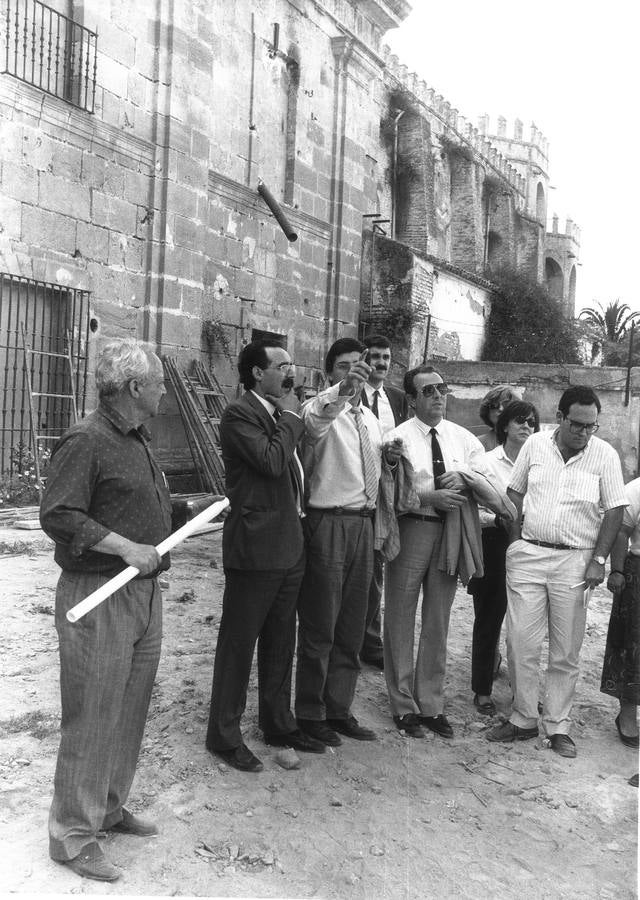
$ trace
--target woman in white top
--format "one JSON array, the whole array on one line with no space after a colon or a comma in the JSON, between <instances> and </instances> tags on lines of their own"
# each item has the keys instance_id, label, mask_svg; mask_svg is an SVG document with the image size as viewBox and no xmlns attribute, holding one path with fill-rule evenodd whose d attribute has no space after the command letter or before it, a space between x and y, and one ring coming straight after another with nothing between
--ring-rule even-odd
<instances>
[{"instance_id":1,"label":"woman in white top","mask_svg":"<svg viewBox=\"0 0 640 900\"><path fill-rule=\"evenodd\" d=\"M489 511L481 508L480 515L482 534L484 577L470 579L467 590L473 597L475 615L472 648L472 689L474 693L474 704L481 714L492 715L497 711L491 696L495 668L494 661L495 651L506 610L507 602L505 578L505 558L508 541L507 532L499 518ZM493 475L496 488L505 494L511 477L512 468L521 448L532 433L539 431L539 415L534 405L526 401L516 400L507 403L497 419L496 426L497 447L486 454L483 461L486 467Z\"/></svg>"}]
</instances>

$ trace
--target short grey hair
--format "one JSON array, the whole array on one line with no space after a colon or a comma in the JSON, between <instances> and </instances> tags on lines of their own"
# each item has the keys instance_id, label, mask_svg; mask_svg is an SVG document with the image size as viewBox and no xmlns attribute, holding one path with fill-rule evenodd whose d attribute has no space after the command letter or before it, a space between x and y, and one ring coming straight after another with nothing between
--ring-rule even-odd
<instances>
[{"instance_id":1,"label":"short grey hair","mask_svg":"<svg viewBox=\"0 0 640 900\"><path fill-rule=\"evenodd\" d=\"M114 397L123 392L129 382L134 379L145 381L149 375L150 367L150 355L156 352L151 344L131 338L111 340L103 347L99 355L95 372L95 379L98 392L100 398Z\"/></svg>"}]
</instances>

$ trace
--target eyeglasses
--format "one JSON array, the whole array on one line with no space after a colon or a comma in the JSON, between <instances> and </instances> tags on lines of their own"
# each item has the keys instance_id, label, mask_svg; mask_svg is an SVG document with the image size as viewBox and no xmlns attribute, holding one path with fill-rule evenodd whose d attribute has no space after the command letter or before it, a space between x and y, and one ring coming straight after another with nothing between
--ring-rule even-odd
<instances>
[{"instance_id":1,"label":"eyeglasses","mask_svg":"<svg viewBox=\"0 0 640 900\"><path fill-rule=\"evenodd\" d=\"M597 422L593 423L583 423L577 422L564 416L564 419L569 422L569 428L571 433L576 434L586 433L588 435L595 433L599 429L599 425Z\"/></svg>"},{"instance_id":2,"label":"eyeglasses","mask_svg":"<svg viewBox=\"0 0 640 900\"><path fill-rule=\"evenodd\" d=\"M531 416L523 415L514 416L513 421L520 425L526 424L533 429L536 425L535 418Z\"/></svg>"},{"instance_id":3,"label":"eyeglasses","mask_svg":"<svg viewBox=\"0 0 640 900\"><path fill-rule=\"evenodd\" d=\"M294 364L291 362L284 362L270 368L274 368L281 372L289 371L295 368Z\"/></svg>"},{"instance_id":4,"label":"eyeglasses","mask_svg":"<svg viewBox=\"0 0 640 900\"><path fill-rule=\"evenodd\" d=\"M423 386L420 391L424 397L430 398L434 396L436 390L441 397L450 393L450 389L446 383L437 383L435 384L428 384Z\"/></svg>"}]
</instances>

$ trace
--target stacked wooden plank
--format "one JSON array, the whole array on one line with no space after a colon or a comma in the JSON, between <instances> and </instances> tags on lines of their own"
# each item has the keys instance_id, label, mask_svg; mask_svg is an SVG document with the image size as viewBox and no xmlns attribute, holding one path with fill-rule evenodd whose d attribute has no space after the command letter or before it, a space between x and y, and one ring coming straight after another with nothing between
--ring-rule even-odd
<instances>
[{"instance_id":1,"label":"stacked wooden plank","mask_svg":"<svg viewBox=\"0 0 640 900\"><path fill-rule=\"evenodd\" d=\"M224 468L221 456L219 437L219 424L223 409L227 404L227 400L216 379L203 364L195 361L190 374L180 370L176 360L165 356L163 363L166 376L173 388L199 482L202 490L213 493L224 494Z\"/></svg>"}]
</instances>

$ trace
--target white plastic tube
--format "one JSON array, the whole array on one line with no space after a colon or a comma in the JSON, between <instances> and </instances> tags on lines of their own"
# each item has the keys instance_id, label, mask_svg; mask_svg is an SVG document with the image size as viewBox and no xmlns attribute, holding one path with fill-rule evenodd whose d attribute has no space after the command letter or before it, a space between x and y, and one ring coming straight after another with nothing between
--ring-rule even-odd
<instances>
[{"instance_id":1,"label":"white plastic tube","mask_svg":"<svg viewBox=\"0 0 640 900\"><path fill-rule=\"evenodd\" d=\"M137 567L129 566L73 607L67 612L66 617L72 623L76 622L139 574ZM220 501L216 501L156 546L157 553L161 556L170 551L200 527L216 517L229 505L229 500L225 498Z\"/></svg>"}]
</instances>

